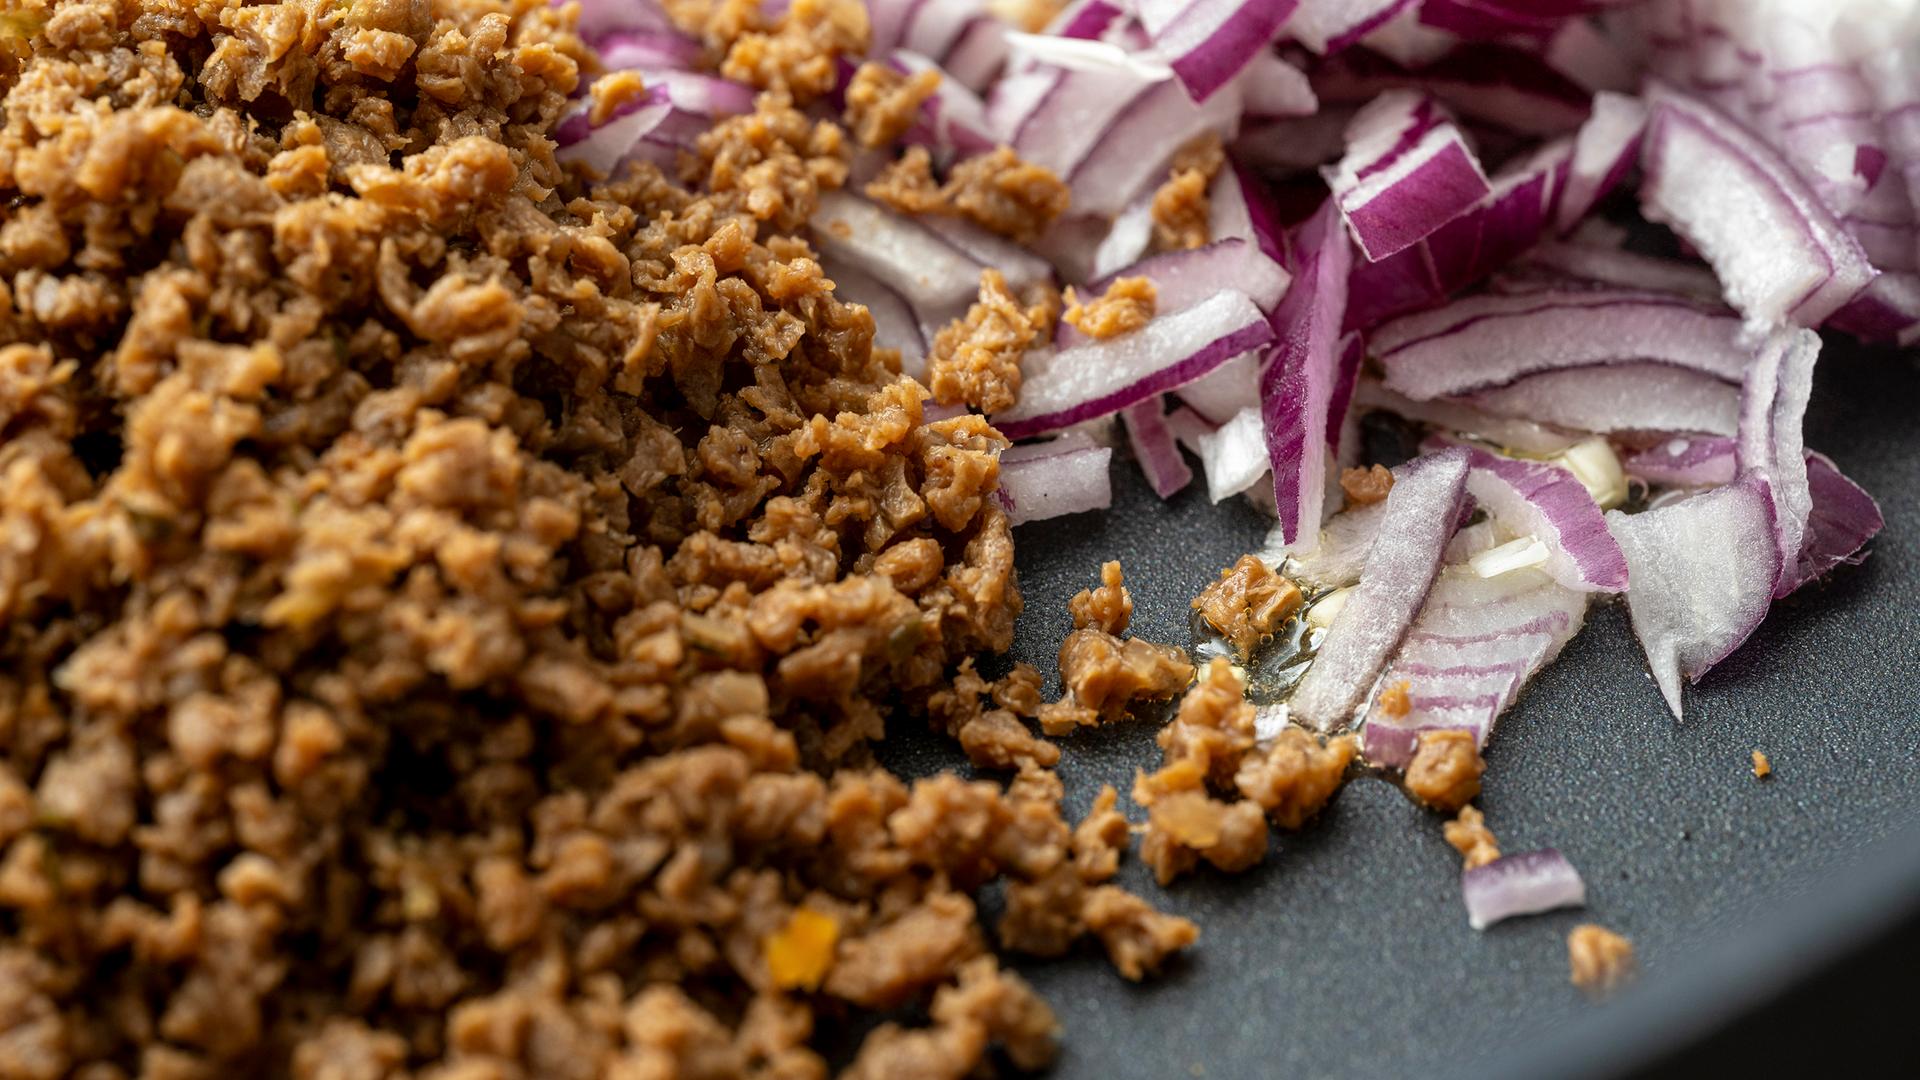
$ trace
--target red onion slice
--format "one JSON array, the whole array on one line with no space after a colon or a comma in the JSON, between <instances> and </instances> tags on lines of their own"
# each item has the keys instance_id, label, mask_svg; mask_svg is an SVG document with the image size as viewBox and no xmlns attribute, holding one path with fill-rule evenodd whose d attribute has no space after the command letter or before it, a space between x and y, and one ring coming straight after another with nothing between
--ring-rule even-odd
<instances>
[{"instance_id":1,"label":"red onion slice","mask_svg":"<svg viewBox=\"0 0 1920 1080\"><path fill-rule=\"evenodd\" d=\"M1719 110L1666 86L1655 86L1648 96L1652 111L1643 151L1642 208L1651 219L1671 225L1712 263L1731 303L1759 327L1792 321L1816 326L1868 285L1874 273L1859 247L1798 174L1767 144Z\"/></svg>"},{"instance_id":2,"label":"red onion slice","mask_svg":"<svg viewBox=\"0 0 1920 1080\"><path fill-rule=\"evenodd\" d=\"M1595 433L1684 432L1731 435L1738 429L1739 389L1714 378L1664 364L1620 364L1543 372L1502 387L1481 391L1463 400L1473 407L1502 417L1525 417L1564 428Z\"/></svg>"},{"instance_id":3,"label":"red onion slice","mask_svg":"<svg viewBox=\"0 0 1920 1080\"><path fill-rule=\"evenodd\" d=\"M1756 471L1726 486L1631 516L1612 510L1606 520L1627 559L1631 584L1627 594L1630 617L1660 691L1677 719L1683 717L1681 676L1694 682L1746 640L1767 614L1780 573L1773 498L1766 476Z\"/></svg>"},{"instance_id":4,"label":"red onion slice","mask_svg":"<svg viewBox=\"0 0 1920 1080\"><path fill-rule=\"evenodd\" d=\"M1767 474L1775 509L1774 522L1780 565L1777 596L1790 590L1811 504L1801 423L1811 394L1813 371L1820 349L1820 339L1812 330L1777 331L1762 344L1743 391L1736 459L1739 471L1762 470Z\"/></svg>"},{"instance_id":5,"label":"red onion slice","mask_svg":"<svg viewBox=\"0 0 1920 1080\"><path fill-rule=\"evenodd\" d=\"M1622 592L1629 586L1627 564L1588 488L1565 469L1547 463L1520 461L1473 448L1467 488L1479 505L1519 536L1531 535L1546 543L1551 554L1541 568L1565 588L1593 592Z\"/></svg>"},{"instance_id":6,"label":"red onion slice","mask_svg":"<svg viewBox=\"0 0 1920 1080\"><path fill-rule=\"evenodd\" d=\"M1311 546L1320 524L1326 483L1327 433L1330 405L1343 356L1340 343L1352 250L1330 200L1302 228L1296 242L1298 277L1274 313L1274 323L1282 332L1261 382L1260 403L1279 525L1288 543Z\"/></svg>"},{"instance_id":7,"label":"red onion slice","mask_svg":"<svg viewBox=\"0 0 1920 1080\"><path fill-rule=\"evenodd\" d=\"M1193 476L1167 423L1162 399L1155 398L1141 402L1122 411L1121 415L1135 458L1156 494L1163 499L1168 499L1192 482Z\"/></svg>"},{"instance_id":8,"label":"red onion slice","mask_svg":"<svg viewBox=\"0 0 1920 1080\"><path fill-rule=\"evenodd\" d=\"M1110 414L1200 377L1232 357L1273 340L1273 330L1257 305L1241 292L1223 291L1187 310L1156 317L1138 331L1028 358L1019 405L994 417L995 426L1010 438L1020 438Z\"/></svg>"},{"instance_id":9,"label":"red onion slice","mask_svg":"<svg viewBox=\"0 0 1920 1080\"><path fill-rule=\"evenodd\" d=\"M1629 474L1650 484L1679 487L1717 486L1733 482L1736 472L1735 450L1732 438L1675 437L1630 455L1623 460L1623 469Z\"/></svg>"},{"instance_id":10,"label":"red onion slice","mask_svg":"<svg viewBox=\"0 0 1920 1080\"><path fill-rule=\"evenodd\" d=\"M1752 361L1752 350L1742 345L1740 320L1707 311L1694 302L1658 294L1585 290L1564 292L1476 296L1382 325L1369 335L1369 342L1384 372L1386 387L1417 400L1465 394L1542 372L1571 368L1654 361L1738 383Z\"/></svg>"},{"instance_id":11,"label":"red onion slice","mask_svg":"<svg viewBox=\"0 0 1920 1080\"><path fill-rule=\"evenodd\" d=\"M1257 406L1260 400L1261 364L1268 350L1263 349L1232 358L1201 378L1178 389L1175 394L1211 426L1222 425L1248 406Z\"/></svg>"},{"instance_id":12,"label":"red onion slice","mask_svg":"<svg viewBox=\"0 0 1920 1080\"><path fill-rule=\"evenodd\" d=\"M1621 289L1670 294L1695 300L1714 307L1722 307L1720 285L1710 270L1698 265L1584 243L1557 242L1538 245L1506 273L1523 277L1538 273L1549 288L1570 286L1569 278L1593 286L1609 286ZM1507 287L1503 291L1534 291Z\"/></svg>"},{"instance_id":13,"label":"red onion slice","mask_svg":"<svg viewBox=\"0 0 1920 1080\"><path fill-rule=\"evenodd\" d=\"M1319 531L1317 542L1306 551L1294 552L1277 527L1267 539L1264 550L1270 557L1287 558L1286 575L1309 589L1324 591L1350 586L1359 582L1385 513L1385 503L1381 502L1349 509L1331 517Z\"/></svg>"},{"instance_id":14,"label":"red onion slice","mask_svg":"<svg viewBox=\"0 0 1920 1080\"><path fill-rule=\"evenodd\" d=\"M1225 424L1198 437L1197 448L1207 480L1209 499L1216 503L1252 488L1269 470L1261 412L1258 408L1250 407L1240 411Z\"/></svg>"},{"instance_id":15,"label":"red onion slice","mask_svg":"<svg viewBox=\"0 0 1920 1080\"><path fill-rule=\"evenodd\" d=\"M1364 378L1357 381L1355 403L1363 409L1382 409L1409 419L1510 450L1533 455L1546 456L1562 452L1579 441L1577 436L1530 421L1484 411L1470 404L1443 400L1417 402L1382 387L1376 379ZM1735 402L1736 394L1728 388L1729 402Z\"/></svg>"},{"instance_id":16,"label":"red onion slice","mask_svg":"<svg viewBox=\"0 0 1920 1080\"><path fill-rule=\"evenodd\" d=\"M1391 91L1381 95L1355 115L1347 130L1347 151L1340 162L1326 171L1326 180L1356 243L1370 262L1377 262L1414 244L1477 204L1491 192L1486 175L1456 126L1431 97L1408 91Z\"/></svg>"},{"instance_id":17,"label":"red onion slice","mask_svg":"<svg viewBox=\"0 0 1920 1080\"><path fill-rule=\"evenodd\" d=\"M1595 95L1591 114L1576 136L1568 177L1556 216L1556 229L1563 233L1573 228L1592 211L1601 199L1621 183L1636 161L1647 120L1647 106L1637 98L1604 92Z\"/></svg>"},{"instance_id":18,"label":"red onion slice","mask_svg":"<svg viewBox=\"0 0 1920 1080\"><path fill-rule=\"evenodd\" d=\"M1479 931L1510 917L1541 913L1561 908L1585 906L1586 898L1585 883L1571 863L1556 849L1548 848L1501 857L1484 865L1462 871L1461 886L1470 926Z\"/></svg>"},{"instance_id":19,"label":"red onion slice","mask_svg":"<svg viewBox=\"0 0 1920 1080\"><path fill-rule=\"evenodd\" d=\"M1210 130L1226 138L1233 134L1242 106L1238 92L1216 93L1197 105L1179 82L1169 79L1152 86L1112 115L1098 139L1070 169L1060 173L1069 182L1074 213L1108 215L1120 212L1137 193L1163 180L1166 164L1180 148Z\"/></svg>"},{"instance_id":20,"label":"red onion slice","mask_svg":"<svg viewBox=\"0 0 1920 1080\"><path fill-rule=\"evenodd\" d=\"M1862 562L1865 558L1864 546L1880 532L1884 525L1884 519L1877 503L1871 496L1843 474L1831 460L1817 453L1808 452L1807 465L1812 502L1806 529L1805 541L1794 569L1787 582L1786 591L1791 592L1841 564Z\"/></svg>"},{"instance_id":21,"label":"red onion slice","mask_svg":"<svg viewBox=\"0 0 1920 1080\"><path fill-rule=\"evenodd\" d=\"M1002 453L996 498L1008 516L1011 525L1110 507L1112 502L1109 472L1112 449L1075 442L1072 449L1058 450L1044 446L1028 454L1015 453L1030 448L1018 446Z\"/></svg>"},{"instance_id":22,"label":"red onion slice","mask_svg":"<svg viewBox=\"0 0 1920 1080\"><path fill-rule=\"evenodd\" d=\"M1135 0L1135 11L1157 50L1169 57L1172 68L1194 100L1204 101L1234 77L1267 47L1294 9L1295 0Z\"/></svg>"},{"instance_id":23,"label":"red onion slice","mask_svg":"<svg viewBox=\"0 0 1920 1080\"><path fill-rule=\"evenodd\" d=\"M1360 39L1404 10L1412 7L1414 0L1302 0L1284 29L1287 35L1314 53L1327 54L1337 52Z\"/></svg>"},{"instance_id":24,"label":"red onion slice","mask_svg":"<svg viewBox=\"0 0 1920 1080\"><path fill-rule=\"evenodd\" d=\"M1326 632L1315 659L1295 689L1289 705L1293 716L1324 731L1349 726L1378 676L1398 648L1433 584L1447 543L1456 528L1464 496L1468 461L1466 452L1456 449L1416 459L1404 466L1386 500L1383 522L1357 587Z\"/></svg>"}]
</instances>

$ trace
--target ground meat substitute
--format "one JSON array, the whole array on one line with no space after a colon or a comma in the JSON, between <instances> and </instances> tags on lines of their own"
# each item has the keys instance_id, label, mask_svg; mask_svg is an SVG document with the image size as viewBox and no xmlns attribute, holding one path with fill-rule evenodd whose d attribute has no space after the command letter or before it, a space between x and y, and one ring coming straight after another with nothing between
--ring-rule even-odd
<instances>
[{"instance_id":1,"label":"ground meat substitute","mask_svg":"<svg viewBox=\"0 0 1920 1080\"><path fill-rule=\"evenodd\" d=\"M1570 931L1568 938L1570 977L1573 984L1596 996L1604 996L1630 980L1635 970L1634 949L1629 939L1596 924L1580 924Z\"/></svg>"},{"instance_id":2,"label":"ground meat substitute","mask_svg":"<svg viewBox=\"0 0 1920 1080\"><path fill-rule=\"evenodd\" d=\"M1348 468L1343 470L1340 477L1340 485L1349 504L1356 506L1369 505L1383 501L1391 490L1394 474L1382 465L1376 464L1366 468Z\"/></svg>"},{"instance_id":3,"label":"ground meat substitute","mask_svg":"<svg viewBox=\"0 0 1920 1080\"><path fill-rule=\"evenodd\" d=\"M1199 137L1176 153L1169 167L1169 178L1156 191L1151 201L1150 210L1153 227L1153 247L1164 251L1187 250L1205 246L1211 239L1209 222L1210 206L1208 187L1225 163L1224 151L1218 134L1208 133Z\"/></svg>"},{"instance_id":4,"label":"ground meat substitute","mask_svg":"<svg viewBox=\"0 0 1920 1080\"><path fill-rule=\"evenodd\" d=\"M1446 842L1462 854L1465 869L1471 869L1491 863L1501 857L1496 837L1486 825L1481 811L1470 805L1462 806L1455 820L1444 823L1443 832Z\"/></svg>"},{"instance_id":5,"label":"ground meat substitute","mask_svg":"<svg viewBox=\"0 0 1920 1080\"><path fill-rule=\"evenodd\" d=\"M1041 706L1037 715L1042 728L1048 735L1064 735L1080 727L1116 720L1136 701L1172 698L1186 688L1193 678L1193 666L1182 649L1131 638L1122 639L1131 618L1132 601L1124 586L1120 563L1110 561L1102 566L1102 587L1082 591L1069 601L1076 628L1065 639L1059 651L1059 668L1065 693L1061 700Z\"/></svg>"},{"instance_id":6,"label":"ground meat substitute","mask_svg":"<svg viewBox=\"0 0 1920 1080\"><path fill-rule=\"evenodd\" d=\"M1258 557L1250 554L1242 557L1232 566L1226 569L1192 601L1192 607L1243 657L1302 608L1304 597L1295 584L1272 570Z\"/></svg>"},{"instance_id":7,"label":"ground meat substitute","mask_svg":"<svg viewBox=\"0 0 1920 1080\"><path fill-rule=\"evenodd\" d=\"M984 228L1023 243L1032 243L1068 206L1071 197L1067 185L1048 168L1023 161L1009 147L1001 146L992 152L968 158L952 166L944 183L937 183L932 174L931 158L923 147L911 147L863 188L866 195L904 213L958 215Z\"/></svg>"},{"instance_id":8,"label":"ground meat substitute","mask_svg":"<svg viewBox=\"0 0 1920 1080\"><path fill-rule=\"evenodd\" d=\"M1023 1069L1051 1057L1054 1017L993 955L970 891L1004 877L1010 898L992 939L1038 952L1093 934L1132 978L1194 941L1195 928L1108 884L1126 830L1108 798L1077 831L1061 819L1053 748L1024 727L1042 707L1030 668L988 685L960 661L1008 645L1019 606L1008 523L991 499L1002 439L977 415L923 423L924 390L871 348L872 317L834 299L800 230L819 191L845 182L845 134L791 108L830 89L838 56L864 47L865 13L843 0L799 0L771 27L744 1L672 3L733 75L775 92L700 140L689 190L642 166L596 186L558 166L549 132L591 61L560 12L537 0L407 0L195 6L160 0L63 0L12 15L0 136L0 657L0 1077L821 1077L815 1034L869 1010L924 1009L877 1028L855 1052L853 1076L962 1076L994 1046ZM870 764L893 705L923 710L1009 785L940 776L909 785ZM1001 158L962 178L954 204L1023 234L1049 218L1047 185ZM1186 681L1185 661L1154 653L1151 689L1170 694ZM637 89L616 80L594 96L604 108Z\"/></svg>"},{"instance_id":9,"label":"ground meat substitute","mask_svg":"<svg viewBox=\"0 0 1920 1080\"><path fill-rule=\"evenodd\" d=\"M1117 277L1101 295L1082 303L1070 285L1063 300L1066 306L1060 318L1086 336L1097 339L1111 338L1144 327L1154 315L1157 303L1157 291L1150 277Z\"/></svg>"},{"instance_id":10,"label":"ground meat substitute","mask_svg":"<svg viewBox=\"0 0 1920 1080\"><path fill-rule=\"evenodd\" d=\"M965 316L953 320L936 334L927 358L926 382L935 400L944 405L967 405L989 412L1005 410L1017 403L1022 377L1021 365L1028 349L1051 335L1053 320L1052 300L1041 296L1026 304L1013 295L999 270L989 269L982 271L978 302L971 305Z\"/></svg>"},{"instance_id":11,"label":"ground meat substitute","mask_svg":"<svg viewBox=\"0 0 1920 1080\"><path fill-rule=\"evenodd\" d=\"M922 104L938 90L940 71L931 68L909 75L883 63L871 61L860 65L845 91L847 123L862 146L879 147L892 142L907 132L916 120Z\"/></svg>"},{"instance_id":12,"label":"ground meat substitute","mask_svg":"<svg viewBox=\"0 0 1920 1080\"><path fill-rule=\"evenodd\" d=\"M1419 738L1413 758L1406 767L1404 781L1406 790L1421 802L1435 810L1450 813L1458 810L1480 793L1480 779L1486 768L1472 731L1447 729L1424 732Z\"/></svg>"}]
</instances>

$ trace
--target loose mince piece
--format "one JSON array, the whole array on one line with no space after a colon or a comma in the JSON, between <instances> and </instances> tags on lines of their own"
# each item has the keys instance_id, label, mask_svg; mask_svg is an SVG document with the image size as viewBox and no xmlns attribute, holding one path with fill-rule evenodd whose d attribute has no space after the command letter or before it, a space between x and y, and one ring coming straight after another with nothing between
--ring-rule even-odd
<instances>
[{"instance_id":1,"label":"loose mince piece","mask_svg":"<svg viewBox=\"0 0 1920 1080\"><path fill-rule=\"evenodd\" d=\"M1632 978L1635 966L1633 946L1627 938L1596 924L1580 924L1570 932L1567 940L1572 983L1591 994L1598 996L1610 993Z\"/></svg>"},{"instance_id":2,"label":"loose mince piece","mask_svg":"<svg viewBox=\"0 0 1920 1080\"><path fill-rule=\"evenodd\" d=\"M1209 223L1210 201L1206 190L1225 163L1225 156L1219 135L1210 132L1200 136L1176 153L1170 166L1168 179L1156 191L1150 204L1154 231L1154 249L1164 251L1188 250L1205 246L1211 239Z\"/></svg>"},{"instance_id":3,"label":"loose mince piece","mask_svg":"<svg viewBox=\"0 0 1920 1080\"><path fill-rule=\"evenodd\" d=\"M984 228L1022 243L1031 243L1069 207L1070 191L1050 169L1024 161L1010 147L1002 146L992 152L965 159L952 167L944 184L937 183L932 174L931 159L923 147L911 147L863 189L869 197L907 214L943 214L963 217Z\"/></svg>"},{"instance_id":4,"label":"loose mince piece","mask_svg":"<svg viewBox=\"0 0 1920 1080\"><path fill-rule=\"evenodd\" d=\"M1120 718L1133 701L1172 698L1193 679L1193 666L1182 649L1118 636L1126 630L1132 612L1132 601L1125 589L1119 562L1109 562L1102 567L1103 586L1076 595L1070 602L1076 627L1062 643L1058 660L1065 694L1060 701L1041 706L1038 714L1043 731L1055 736Z\"/></svg>"},{"instance_id":5,"label":"loose mince piece","mask_svg":"<svg viewBox=\"0 0 1920 1080\"><path fill-rule=\"evenodd\" d=\"M1100 296L1083 304L1070 285L1066 290L1064 298L1066 308L1060 318L1086 336L1097 339L1106 339L1139 329L1147 324L1155 314L1157 291L1151 279L1143 276L1116 278Z\"/></svg>"},{"instance_id":6,"label":"loose mince piece","mask_svg":"<svg viewBox=\"0 0 1920 1080\"><path fill-rule=\"evenodd\" d=\"M1462 854L1465 869L1472 869L1496 861L1501 855L1495 836L1485 824L1481 811L1470 805L1462 806L1457 817L1444 825L1444 836L1447 842Z\"/></svg>"},{"instance_id":7,"label":"loose mince piece","mask_svg":"<svg viewBox=\"0 0 1920 1080\"><path fill-rule=\"evenodd\" d=\"M1369 505L1383 501L1390 492L1394 478L1393 473L1382 465L1376 464L1366 468L1347 468L1341 472L1340 484L1349 504L1356 506Z\"/></svg>"},{"instance_id":8,"label":"loose mince piece","mask_svg":"<svg viewBox=\"0 0 1920 1080\"><path fill-rule=\"evenodd\" d=\"M927 384L937 402L946 405L967 405L988 413L1005 410L1017 403L1021 382L1021 364L1027 350L1042 338L1043 330L1052 324L1045 309L1023 303L1011 293L1003 275L996 269L982 271L979 298L962 318L957 318L937 333L927 359Z\"/></svg>"},{"instance_id":9,"label":"loose mince piece","mask_svg":"<svg viewBox=\"0 0 1920 1080\"><path fill-rule=\"evenodd\" d=\"M941 73L932 67L909 75L884 62L867 61L857 69L845 92L845 113L847 125L862 146L873 148L891 143L907 132L917 118L921 107L938 89Z\"/></svg>"},{"instance_id":10,"label":"loose mince piece","mask_svg":"<svg viewBox=\"0 0 1920 1080\"><path fill-rule=\"evenodd\" d=\"M1191 606L1244 657L1258 644L1299 611L1303 603L1302 593L1293 582L1273 571L1257 555L1243 555L1233 566L1226 569L1191 602Z\"/></svg>"},{"instance_id":11,"label":"loose mince piece","mask_svg":"<svg viewBox=\"0 0 1920 1080\"><path fill-rule=\"evenodd\" d=\"M1457 811L1480 793L1480 777L1486 768L1472 732L1463 730L1425 731L1419 738L1415 752L1405 771L1404 783L1407 791L1430 808L1447 813Z\"/></svg>"},{"instance_id":12,"label":"loose mince piece","mask_svg":"<svg viewBox=\"0 0 1920 1080\"><path fill-rule=\"evenodd\" d=\"M1758 779L1765 779L1771 775L1772 771L1770 760L1762 750L1754 749L1751 756L1753 775Z\"/></svg>"}]
</instances>

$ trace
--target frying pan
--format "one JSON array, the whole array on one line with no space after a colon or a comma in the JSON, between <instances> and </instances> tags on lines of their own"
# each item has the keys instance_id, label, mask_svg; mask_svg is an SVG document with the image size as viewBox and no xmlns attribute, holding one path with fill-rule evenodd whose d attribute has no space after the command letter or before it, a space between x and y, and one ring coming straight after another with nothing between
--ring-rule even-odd
<instances>
[{"instance_id":1,"label":"frying pan","mask_svg":"<svg viewBox=\"0 0 1920 1080\"><path fill-rule=\"evenodd\" d=\"M1509 921L1480 933L1468 928L1459 893L1459 856L1441 840L1440 821L1381 780L1357 780L1301 832L1280 834L1266 863L1240 876L1203 870L1161 891L1135 859L1124 863L1120 883L1201 925L1200 943L1156 981L1136 986L1119 979L1095 949L1019 967L1054 1006L1066 1031L1057 1078L1618 1075L1756 1006L1920 905L1920 418L1920 366L1909 356L1830 341L1820 365L1806 438L1879 499L1888 523L1869 560L1779 603L1755 636L1688 694L1686 721L1675 723L1648 677L1622 603L1596 605L1584 630L1502 720L1489 745L1482 806L1505 851L1558 846L1587 878L1588 908ZM1256 547L1268 524L1240 499L1213 507L1195 487L1162 504L1128 464L1117 463L1112 511L1027 524L1016 532L1024 607L1013 655L1052 673L1072 593L1096 583L1100 562L1119 557L1135 600L1134 633L1158 642L1188 642L1188 600L1226 564ZM1127 792L1135 770L1156 767L1155 717L1140 717L1065 740L1061 767L1068 813L1077 820L1104 782ZM1565 934L1580 921L1598 921L1635 941L1639 980L1608 1003L1592 1003L1569 984ZM966 764L944 740L906 729L887 739L882 758L912 776ZM1751 750L1767 752L1775 775L1753 778Z\"/></svg>"}]
</instances>

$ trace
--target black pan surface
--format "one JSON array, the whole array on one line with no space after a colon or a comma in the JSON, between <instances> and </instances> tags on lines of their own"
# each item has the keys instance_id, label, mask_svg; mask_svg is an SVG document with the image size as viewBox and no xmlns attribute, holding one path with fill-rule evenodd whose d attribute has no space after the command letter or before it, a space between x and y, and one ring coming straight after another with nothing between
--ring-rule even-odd
<instances>
[{"instance_id":1,"label":"black pan surface","mask_svg":"<svg viewBox=\"0 0 1920 1080\"><path fill-rule=\"evenodd\" d=\"M1458 857L1440 838L1439 821L1383 781L1358 780L1301 833L1281 834L1267 863L1241 876L1204 871L1160 891L1137 861L1126 865L1120 882L1202 925L1200 944L1156 983L1125 984L1094 950L1021 968L1057 1009L1066 1031L1058 1078L1616 1075L1758 1003L1920 903L1920 366L1913 357L1828 343L1807 425L1807 438L1880 500L1888 523L1869 560L1781 603L1751 640L1688 695L1686 722L1675 723L1648 678L1622 604L1597 606L1583 631L1503 720L1489 747L1483 806L1506 851L1558 846L1586 876L1589 908L1511 921L1479 934L1468 928L1458 892ZM1029 524L1016 532L1025 606L1014 655L1052 673L1070 594L1095 582L1101 560L1121 558L1136 602L1135 634L1185 644L1188 600L1221 568L1259 543L1267 524L1240 500L1214 507L1194 488L1165 504L1154 498L1130 464L1116 462L1114 511ZM1077 818L1104 782L1126 792L1135 770L1157 764L1153 719L1137 719L1067 740L1061 766L1069 812ZM1623 932L1636 942L1642 976L1628 993L1596 1006L1568 984L1565 933L1589 919ZM889 765L912 774L965 764L942 740L902 729L886 742ZM1748 757L1758 747L1772 758L1774 777L1756 781Z\"/></svg>"}]
</instances>

